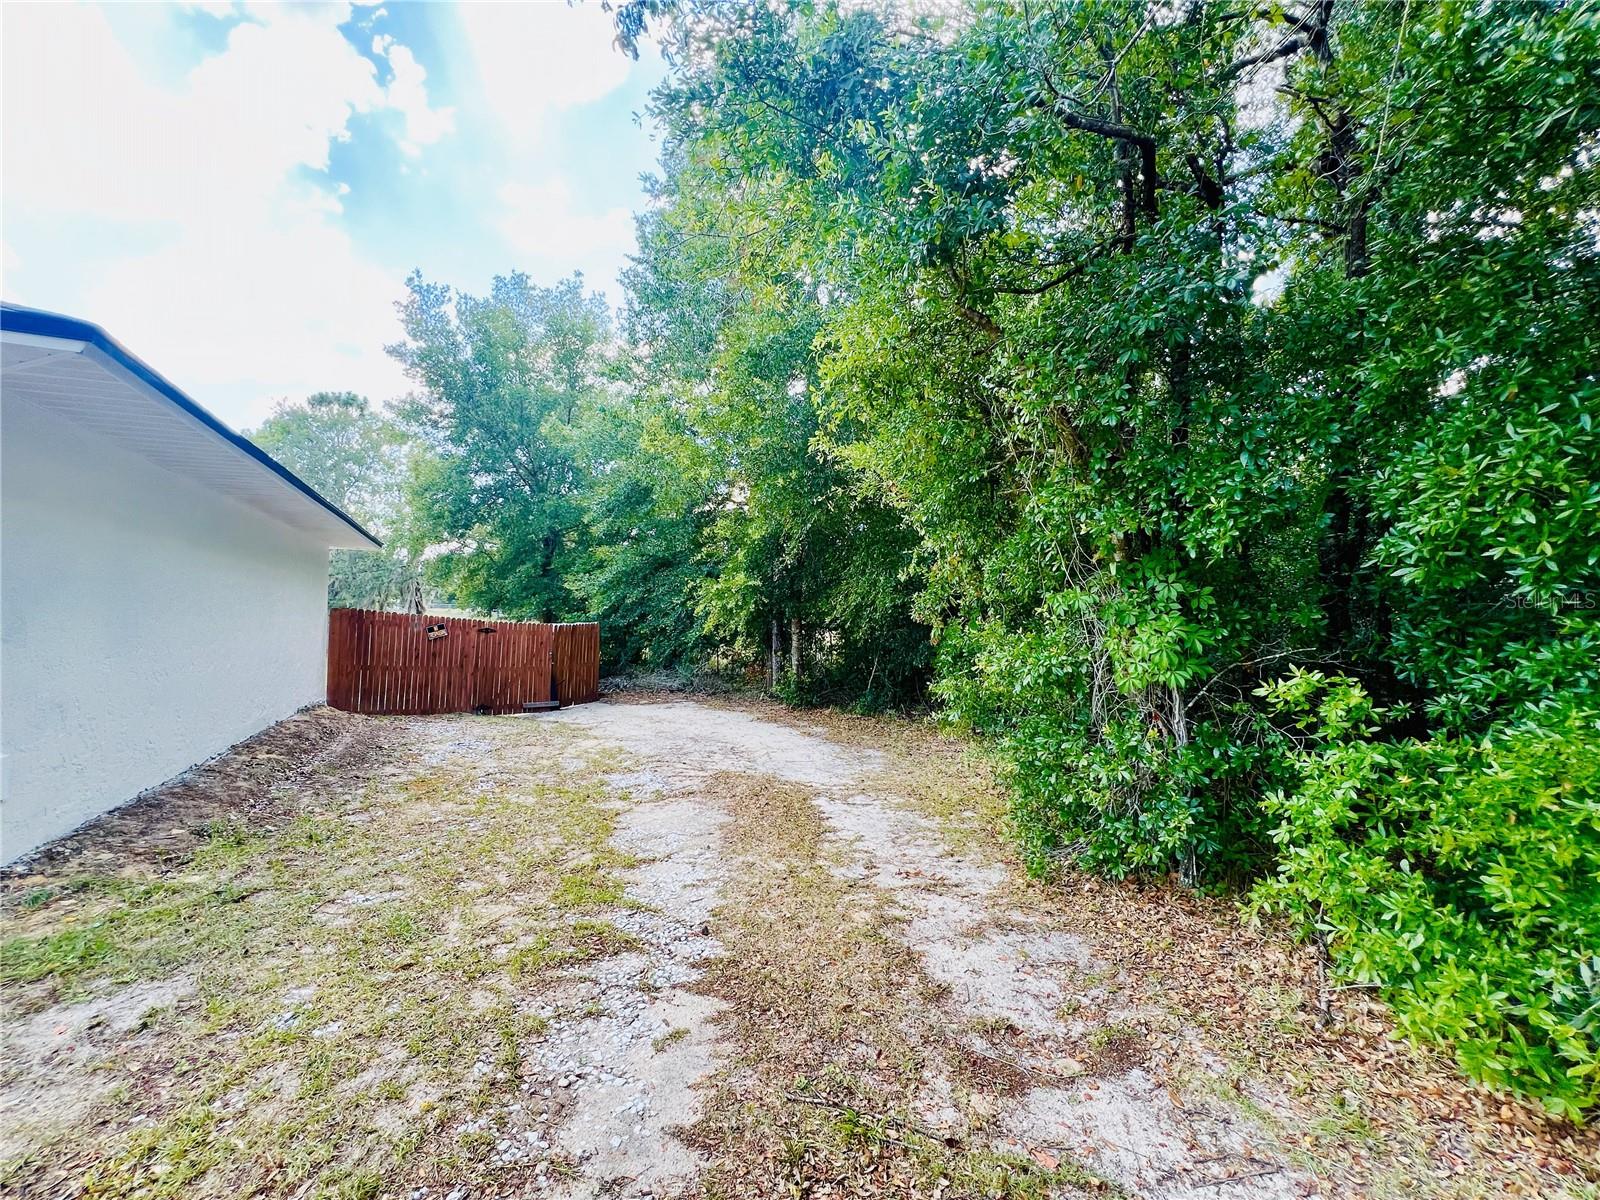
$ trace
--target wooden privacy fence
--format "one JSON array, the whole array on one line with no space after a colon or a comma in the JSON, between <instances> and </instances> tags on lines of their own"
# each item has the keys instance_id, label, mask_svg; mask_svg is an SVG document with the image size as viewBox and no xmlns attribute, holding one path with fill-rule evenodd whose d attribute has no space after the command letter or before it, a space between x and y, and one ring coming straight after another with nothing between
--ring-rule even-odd
<instances>
[{"instance_id":1,"label":"wooden privacy fence","mask_svg":"<svg viewBox=\"0 0 1600 1200\"><path fill-rule=\"evenodd\" d=\"M578 704L598 699L599 627L595 624L559 624L420 617L407 614L336 608L330 612L327 687L329 705L349 711L376 714L420 714L454 712L521 712L528 704Z\"/></svg>"}]
</instances>

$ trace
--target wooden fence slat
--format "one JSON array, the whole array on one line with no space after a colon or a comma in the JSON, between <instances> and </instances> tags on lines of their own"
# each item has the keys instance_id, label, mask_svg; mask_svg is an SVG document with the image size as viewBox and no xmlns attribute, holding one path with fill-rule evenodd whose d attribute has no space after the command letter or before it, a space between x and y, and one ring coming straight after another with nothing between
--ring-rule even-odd
<instances>
[{"instance_id":1,"label":"wooden fence slat","mask_svg":"<svg viewBox=\"0 0 1600 1200\"><path fill-rule=\"evenodd\" d=\"M330 705L344 707L344 703L342 671L347 658L342 649L343 636L346 623L345 619L339 610L329 612L329 647L327 662L326 690Z\"/></svg>"},{"instance_id":2,"label":"wooden fence slat","mask_svg":"<svg viewBox=\"0 0 1600 1200\"><path fill-rule=\"evenodd\" d=\"M329 705L343 706L342 671L346 658L342 649L342 642L345 625L345 619L338 610L329 613L329 647L327 659L326 689Z\"/></svg>"},{"instance_id":3,"label":"wooden fence slat","mask_svg":"<svg viewBox=\"0 0 1600 1200\"><path fill-rule=\"evenodd\" d=\"M425 623L420 645L420 652L423 669L419 674L421 682L417 699L417 713L429 712L434 701L434 692L440 672L439 653L441 649L441 641L430 641L427 637Z\"/></svg>"},{"instance_id":4,"label":"wooden fence slat","mask_svg":"<svg viewBox=\"0 0 1600 1200\"><path fill-rule=\"evenodd\" d=\"M341 609L330 612L328 630L327 697L330 705L356 712L417 714L460 711L519 712L524 703L558 699L562 706L598 700L599 634L598 625L491 621L451 618L433 622L410 614ZM425 630L429 624L443 624L445 637L430 640Z\"/></svg>"},{"instance_id":5,"label":"wooden fence slat","mask_svg":"<svg viewBox=\"0 0 1600 1200\"><path fill-rule=\"evenodd\" d=\"M369 702L369 712L384 712L386 670L387 624L369 616L369 646L368 661L370 665L372 692Z\"/></svg>"},{"instance_id":6,"label":"wooden fence slat","mask_svg":"<svg viewBox=\"0 0 1600 1200\"><path fill-rule=\"evenodd\" d=\"M362 625L359 611L349 610L345 613L347 618L345 650L348 656L343 666L345 681L343 695L346 702L344 706L353 711L361 711L359 687L361 673L359 668L360 658L360 636Z\"/></svg>"},{"instance_id":7,"label":"wooden fence slat","mask_svg":"<svg viewBox=\"0 0 1600 1200\"><path fill-rule=\"evenodd\" d=\"M400 622L391 622L392 645L394 652L394 666L390 703L393 711L403 713L407 711L407 695L408 687L407 668L410 645L410 639L406 637L407 625Z\"/></svg>"},{"instance_id":8,"label":"wooden fence slat","mask_svg":"<svg viewBox=\"0 0 1600 1200\"><path fill-rule=\"evenodd\" d=\"M368 649L367 640L370 626L361 612L352 612L348 632L348 649L350 656L346 671L346 691L353 709L362 712L362 690L365 680L365 672L363 666Z\"/></svg>"},{"instance_id":9,"label":"wooden fence slat","mask_svg":"<svg viewBox=\"0 0 1600 1200\"><path fill-rule=\"evenodd\" d=\"M345 617L343 646L344 660L340 667L343 680L341 692L346 707L359 711L358 670L360 649L359 638L362 627L359 612L347 611L340 614Z\"/></svg>"},{"instance_id":10,"label":"wooden fence slat","mask_svg":"<svg viewBox=\"0 0 1600 1200\"><path fill-rule=\"evenodd\" d=\"M384 712L386 664L387 624L372 617L368 617L370 651L368 657L371 691L367 712Z\"/></svg>"},{"instance_id":11,"label":"wooden fence slat","mask_svg":"<svg viewBox=\"0 0 1600 1200\"><path fill-rule=\"evenodd\" d=\"M425 640L425 627L415 615L407 615L407 635L404 640L406 650L405 691L403 699L404 711L408 713L419 712L419 690L424 677L421 647Z\"/></svg>"},{"instance_id":12,"label":"wooden fence slat","mask_svg":"<svg viewBox=\"0 0 1600 1200\"><path fill-rule=\"evenodd\" d=\"M392 621L384 620L379 623L382 667L379 679L379 703L383 712L392 711L397 673L395 662L396 652L395 626Z\"/></svg>"},{"instance_id":13,"label":"wooden fence slat","mask_svg":"<svg viewBox=\"0 0 1600 1200\"><path fill-rule=\"evenodd\" d=\"M367 700L364 692L368 682L368 673L365 668L369 651L369 624L364 613L357 612L352 616L352 657L350 667L351 675L349 684L352 710L360 712L367 712Z\"/></svg>"},{"instance_id":14,"label":"wooden fence slat","mask_svg":"<svg viewBox=\"0 0 1600 1200\"><path fill-rule=\"evenodd\" d=\"M421 672L421 656L418 652L418 647L426 636L416 618L407 614L405 634L400 640L403 650L402 660L405 665L400 673L400 711L405 712L416 712L416 690Z\"/></svg>"},{"instance_id":15,"label":"wooden fence slat","mask_svg":"<svg viewBox=\"0 0 1600 1200\"><path fill-rule=\"evenodd\" d=\"M405 677L406 690L404 698L404 711L411 714L420 712L420 688L425 679L425 665L422 653L426 638L424 623L416 615L408 615L408 635L405 640L407 651L407 667Z\"/></svg>"},{"instance_id":16,"label":"wooden fence slat","mask_svg":"<svg viewBox=\"0 0 1600 1200\"><path fill-rule=\"evenodd\" d=\"M360 625L359 614L352 610L346 610L344 652L346 656L340 667L344 677L342 696L345 703L340 706L359 712L359 694L358 689L359 637Z\"/></svg>"},{"instance_id":17,"label":"wooden fence slat","mask_svg":"<svg viewBox=\"0 0 1600 1200\"><path fill-rule=\"evenodd\" d=\"M376 676L373 669L375 651L373 641L375 634L374 624L369 616L363 616L361 622L360 655L358 659L358 668L361 672L361 711L371 711L376 707L374 691Z\"/></svg>"},{"instance_id":18,"label":"wooden fence slat","mask_svg":"<svg viewBox=\"0 0 1600 1200\"><path fill-rule=\"evenodd\" d=\"M371 614L365 614L362 619L361 648L359 664L362 669L362 688L361 711L368 712L380 711L376 694L376 674L374 670L376 651L374 643L376 632Z\"/></svg>"}]
</instances>

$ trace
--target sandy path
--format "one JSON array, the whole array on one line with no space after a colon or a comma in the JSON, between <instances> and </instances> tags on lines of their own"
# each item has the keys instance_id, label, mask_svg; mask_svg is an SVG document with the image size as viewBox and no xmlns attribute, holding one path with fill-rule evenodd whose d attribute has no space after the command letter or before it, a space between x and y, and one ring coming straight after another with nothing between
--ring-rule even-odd
<instances>
[{"instance_id":1,"label":"sandy path","mask_svg":"<svg viewBox=\"0 0 1600 1200\"><path fill-rule=\"evenodd\" d=\"M1397 1044L1381 1007L1355 991L1338 995L1334 1023L1322 1021L1315 967L1277 935L1242 928L1232 903L1069 875L1041 888L1020 877L995 826L1002 797L958 742L906 723L676 700L586 705L532 717L359 717L322 709L289 720L0 875L7 950L0 980L0 1194L56 1198L474 1200L629 1198L715 1200L1132 1196L1163 1200L1589 1197L1600 1170L1594 1139L1463 1084L1448 1063Z\"/></svg>"},{"instance_id":2,"label":"sandy path","mask_svg":"<svg viewBox=\"0 0 1600 1200\"><path fill-rule=\"evenodd\" d=\"M706 931L729 871L719 834L725 816L699 794L706 779L719 772L749 772L822 787L845 787L872 763L873 755L847 751L746 714L685 703L653 705L591 705L574 707L537 719L579 728L604 745L624 751L626 765L607 779L623 798L615 844L642 862L624 873L630 898L643 907L616 922L649 947L644 955L609 960L597 970L581 997L605 1008L588 1018L561 1020L542 1050L541 1070L572 1081L572 1109L556 1145L579 1162L579 1170L559 1191L581 1198L605 1194L660 1195L688 1184L701 1162L672 1132L692 1123L699 1111L695 1089L716 1067L715 1001L689 991L702 964L722 948Z\"/></svg>"},{"instance_id":3,"label":"sandy path","mask_svg":"<svg viewBox=\"0 0 1600 1200\"><path fill-rule=\"evenodd\" d=\"M620 1008L684 1027L685 1056L666 1062L607 1057L611 1014L574 1029L583 1060L631 1080L622 1090L599 1088L579 1094L563 1144L581 1157L581 1173L564 1188L572 1196L661 1193L689 1182L699 1160L672 1132L698 1111L694 1094L720 1062L713 1004L687 990L702 962L719 950L714 938L693 936L713 910L731 869L718 844L723 814L700 796L711 776L730 772L805 786L828 826L836 870L890 897L903 917L898 934L917 955L927 975L947 988L950 1026L960 1029L1004 1026L1012 1032L1002 1056L1029 1084L993 1101L991 1118L974 1130L971 1113L952 1104L949 1080L929 1078L917 1113L927 1126L1051 1160L1070 1156L1135 1195L1170 1200L1219 1194L1258 1200L1314 1194L1313 1182L1255 1148L1267 1141L1232 1109L1178 1096L1153 1064L1093 1070L1073 1056L1095 1030L1139 1013L1135 1004L1120 1002L1115 979L1094 986L1095 1023L1072 1017L1078 996L1065 977L1103 977L1080 939L1042 926L1029 911L1006 903L1007 868L952 849L937 824L885 789L881 753L831 742L821 733L725 708L677 702L580 706L546 717L623 751L628 764L610 780L630 798L620 820L618 843L647 861L629 875L629 893L655 910L638 918L635 930L651 945L654 994L647 1008L624 998ZM642 976L613 962L604 973L623 994ZM995 1053L983 1035L963 1034L978 1055ZM635 1109L612 1110L636 1096L649 1097L640 1123Z\"/></svg>"}]
</instances>

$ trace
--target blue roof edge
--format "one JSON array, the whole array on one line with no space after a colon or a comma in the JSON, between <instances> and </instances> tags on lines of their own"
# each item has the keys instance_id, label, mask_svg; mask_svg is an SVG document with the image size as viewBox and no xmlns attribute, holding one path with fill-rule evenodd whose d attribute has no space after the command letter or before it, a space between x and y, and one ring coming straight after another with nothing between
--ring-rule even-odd
<instances>
[{"instance_id":1,"label":"blue roof edge","mask_svg":"<svg viewBox=\"0 0 1600 1200\"><path fill-rule=\"evenodd\" d=\"M54 312L3 302L0 306L0 330L87 343L109 357L197 421L252 458L339 519L379 549L383 543L342 509L324 497L287 467L247 438L237 433L110 336L104 329L94 323Z\"/></svg>"}]
</instances>

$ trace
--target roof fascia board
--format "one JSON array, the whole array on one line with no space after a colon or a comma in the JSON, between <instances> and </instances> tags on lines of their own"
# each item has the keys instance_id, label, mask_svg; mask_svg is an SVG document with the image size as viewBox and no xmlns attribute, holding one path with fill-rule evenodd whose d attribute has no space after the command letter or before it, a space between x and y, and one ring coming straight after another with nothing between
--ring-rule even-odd
<instances>
[{"instance_id":1,"label":"roof fascia board","mask_svg":"<svg viewBox=\"0 0 1600 1200\"><path fill-rule=\"evenodd\" d=\"M0 332L0 340L11 343L53 350L63 353L72 353L81 352L87 343L81 340L29 333L7 328Z\"/></svg>"},{"instance_id":2,"label":"roof fascia board","mask_svg":"<svg viewBox=\"0 0 1600 1200\"><path fill-rule=\"evenodd\" d=\"M62 348L76 342L77 351L113 374L128 378L161 401L175 406L210 431L234 452L243 454L278 477L280 481L334 516L355 532L374 549L382 548L382 541L254 443L236 433L95 325L54 313L8 306L3 310L5 339L25 344Z\"/></svg>"}]
</instances>

